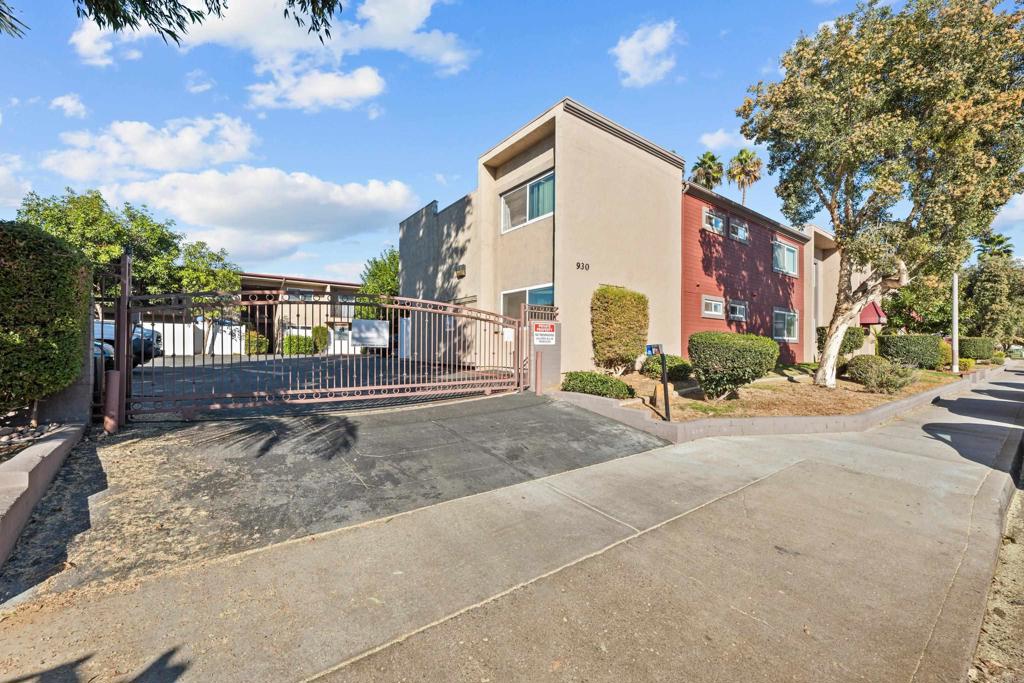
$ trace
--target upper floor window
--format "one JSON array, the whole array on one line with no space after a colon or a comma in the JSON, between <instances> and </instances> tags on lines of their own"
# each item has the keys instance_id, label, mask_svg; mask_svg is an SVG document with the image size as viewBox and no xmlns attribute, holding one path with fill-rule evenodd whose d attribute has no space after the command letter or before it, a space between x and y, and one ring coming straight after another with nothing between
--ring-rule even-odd
<instances>
[{"instance_id":1,"label":"upper floor window","mask_svg":"<svg viewBox=\"0 0 1024 683\"><path fill-rule=\"evenodd\" d=\"M773 244L773 270L794 276L798 276L798 250L793 246L781 241L775 241Z\"/></svg>"},{"instance_id":2,"label":"upper floor window","mask_svg":"<svg viewBox=\"0 0 1024 683\"><path fill-rule=\"evenodd\" d=\"M554 208L554 172L544 175L502 195L501 200L502 219L501 232L506 232L522 226L530 222L553 214Z\"/></svg>"},{"instance_id":3,"label":"upper floor window","mask_svg":"<svg viewBox=\"0 0 1024 683\"><path fill-rule=\"evenodd\" d=\"M733 218L729 218L729 236L741 242L749 242L749 228L747 223L741 219Z\"/></svg>"},{"instance_id":4,"label":"upper floor window","mask_svg":"<svg viewBox=\"0 0 1024 683\"><path fill-rule=\"evenodd\" d=\"M702 224L704 228L721 235L725 235L725 219L712 209L706 207L702 209Z\"/></svg>"}]
</instances>

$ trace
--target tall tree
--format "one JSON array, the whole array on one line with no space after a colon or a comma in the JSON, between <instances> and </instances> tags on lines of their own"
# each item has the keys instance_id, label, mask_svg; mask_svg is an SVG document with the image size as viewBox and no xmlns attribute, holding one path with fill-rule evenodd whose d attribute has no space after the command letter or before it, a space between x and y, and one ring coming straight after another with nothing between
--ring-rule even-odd
<instances>
[{"instance_id":1,"label":"tall tree","mask_svg":"<svg viewBox=\"0 0 1024 683\"><path fill-rule=\"evenodd\" d=\"M947 333L951 328L952 310L951 284L948 278L942 278L932 275L925 275L915 279L906 286L888 293L882 305L888 320L887 327L898 330L904 329L911 333ZM960 287L961 311L966 312L963 287Z\"/></svg>"},{"instance_id":2,"label":"tall tree","mask_svg":"<svg viewBox=\"0 0 1024 683\"><path fill-rule=\"evenodd\" d=\"M691 178L692 181L709 189L713 190L722 183L724 172L724 168L722 162L715 154L710 151L705 151L697 160L692 167Z\"/></svg>"},{"instance_id":3,"label":"tall tree","mask_svg":"<svg viewBox=\"0 0 1024 683\"><path fill-rule=\"evenodd\" d=\"M361 282L360 293L370 295L396 296L399 292L399 251L390 245L382 251L379 256L368 258L361 275ZM356 313L358 317L365 318L381 317L383 310L372 306L357 307Z\"/></svg>"},{"instance_id":4,"label":"tall tree","mask_svg":"<svg viewBox=\"0 0 1024 683\"><path fill-rule=\"evenodd\" d=\"M136 30L146 26L166 41L172 41L178 45L192 25L199 24L211 17L220 18L228 7L228 0L205 0L201 3L184 0L73 0L74 8L77 15L95 22L102 30L108 28L115 31ZM334 14L342 10L342 0L284 0L283 17L293 19L299 27L309 25L308 32L318 35L321 39L330 37L331 22ZM0 0L0 33L20 38L28 27L17 16L11 0Z\"/></svg>"},{"instance_id":5,"label":"tall tree","mask_svg":"<svg viewBox=\"0 0 1024 683\"><path fill-rule=\"evenodd\" d=\"M1011 343L1022 335L1024 284L1024 266L1007 254L995 253L980 256L976 264L967 269L964 279L964 297L967 304L963 315L965 331L970 335L992 337L1004 344Z\"/></svg>"},{"instance_id":6,"label":"tall tree","mask_svg":"<svg viewBox=\"0 0 1024 683\"><path fill-rule=\"evenodd\" d=\"M1013 246L1010 240L1005 234L994 232L990 232L978 238L977 243L976 251L979 256L996 255L1012 256L1013 252Z\"/></svg>"},{"instance_id":7,"label":"tall tree","mask_svg":"<svg viewBox=\"0 0 1024 683\"><path fill-rule=\"evenodd\" d=\"M756 182L760 180L762 171L762 161L753 150L745 148L740 150L730 161L727 175L730 183L736 184L741 191L743 205L745 205L745 197L747 188Z\"/></svg>"},{"instance_id":8,"label":"tall tree","mask_svg":"<svg viewBox=\"0 0 1024 683\"><path fill-rule=\"evenodd\" d=\"M777 173L784 214L795 224L804 224L822 210L827 214L841 255L836 303L815 383L834 387L836 362L845 331L868 303L924 274L947 275L970 255L970 240L987 232L998 210L1024 186L1024 37L1022 12L1003 10L995 0L908 0L899 12L871 0L812 36L801 36L781 58L785 76L778 82L756 84L737 113L744 119L742 134L768 147L770 172ZM863 281L854 277L861 269L868 274Z\"/></svg>"}]
</instances>

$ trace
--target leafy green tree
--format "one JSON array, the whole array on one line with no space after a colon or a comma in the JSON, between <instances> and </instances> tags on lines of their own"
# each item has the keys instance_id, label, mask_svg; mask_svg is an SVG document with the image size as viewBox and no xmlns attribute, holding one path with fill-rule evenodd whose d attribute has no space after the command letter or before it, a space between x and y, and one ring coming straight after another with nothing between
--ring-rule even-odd
<instances>
[{"instance_id":1,"label":"leafy green tree","mask_svg":"<svg viewBox=\"0 0 1024 683\"><path fill-rule=\"evenodd\" d=\"M970 240L987 233L998 210L1024 186L1024 37L1022 12L1003 10L995 0L908 0L899 11L871 0L811 36L801 36L781 59L785 75L780 82L756 84L739 110L744 136L768 147L770 172L776 173L785 216L795 224L804 224L823 210L828 216L841 255L837 301L815 383L834 387L837 356L845 331L867 304L927 273L945 277L971 254ZM868 276L862 281L853 277L862 268Z\"/></svg>"},{"instance_id":2,"label":"leafy green tree","mask_svg":"<svg viewBox=\"0 0 1024 683\"><path fill-rule=\"evenodd\" d=\"M108 28L115 31L134 30L147 26L166 41L180 42L192 25L199 24L211 17L221 18L228 5L228 0L205 0L201 3L184 0L73 0L76 15L93 21L102 29ZM341 0L284 0L283 16L294 20L299 27L309 24L308 32L317 35L322 39L330 36L330 27L334 13L342 10ZM28 27L16 16L11 0L0 0L0 33L20 38Z\"/></svg>"},{"instance_id":3,"label":"leafy green tree","mask_svg":"<svg viewBox=\"0 0 1024 683\"><path fill-rule=\"evenodd\" d=\"M380 256L368 258L361 275L361 281L360 294L375 295L397 296L399 292L399 252L393 247L389 246L381 252ZM377 318L383 316L383 309L372 306L358 306L356 313L357 317L364 318Z\"/></svg>"},{"instance_id":4,"label":"leafy green tree","mask_svg":"<svg viewBox=\"0 0 1024 683\"><path fill-rule=\"evenodd\" d=\"M730 183L735 184L741 190L742 202L745 206L746 189L756 182L760 180L762 171L762 161L753 150L745 148L740 150L730 161L727 176Z\"/></svg>"},{"instance_id":5,"label":"leafy green tree","mask_svg":"<svg viewBox=\"0 0 1024 683\"><path fill-rule=\"evenodd\" d=\"M968 304L964 313L963 325L968 336L991 337L1006 345L1021 337L1024 330L1024 266L1006 254L995 253L981 256L975 264L966 270L964 281L964 297Z\"/></svg>"},{"instance_id":6,"label":"leafy green tree","mask_svg":"<svg viewBox=\"0 0 1024 683\"><path fill-rule=\"evenodd\" d=\"M696 183L712 190L722 183L724 172L724 168L720 159L710 151L706 151L699 157L692 167L691 180Z\"/></svg>"},{"instance_id":7,"label":"leafy green tree","mask_svg":"<svg viewBox=\"0 0 1024 683\"><path fill-rule=\"evenodd\" d=\"M17 213L18 220L36 225L80 249L95 266L111 265L118 262L126 246L132 247L133 281L136 291L147 292L230 290L239 288L238 268L228 261L224 250L213 252L203 242L187 243L182 234L173 231L173 221L157 221L145 207L137 207L126 203L120 211L110 207L97 189L79 194L68 188L64 195L45 197L32 193L26 195ZM97 271L97 282L102 275Z\"/></svg>"},{"instance_id":8,"label":"leafy green tree","mask_svg":"<svg viewBox=\"0 0 1024 683\"><path fill-rule=\"evenodd\" d=\"M937 277L933 275L925 275L917 278L900 289L889 292L882 305L888 319L887 328L893 331L905 330L911 333L947 333L951 330L952 310L951 283L949 279ZM964 310L963 287L960 288L961 310Z\"/></svg>"},{"instance_id":9,"label":"leafy green tree","mask_svg":"<svg viewBox=\"0 0 1024 683\"><path fill-rule=\"evenodd\" d=\"M1009 238L1001 233L991 232L978 238L977 243L976 251L979 256L994 255L999 255L1012 256L1013 252L1013 246Z\"/></svg>"}]
</instances>

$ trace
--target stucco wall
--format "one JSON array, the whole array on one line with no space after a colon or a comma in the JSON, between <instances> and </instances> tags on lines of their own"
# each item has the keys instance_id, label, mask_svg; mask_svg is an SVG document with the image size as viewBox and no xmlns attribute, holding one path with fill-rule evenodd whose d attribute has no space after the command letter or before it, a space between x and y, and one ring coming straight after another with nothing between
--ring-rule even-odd
<instances>
[{"instance_id":1,"label":"stucco wall","mask_svg":"<svg viewBox=\"0 0 1024 683\"><path fill-rule=\"evenodd\" d=\"M446 301L457 301L472 305L479 294L481 274L478 240L474 240L475 214L474 196L473 192L439 211L435 200L400 223L399 251L400 255L400 295L409 297ZM464 278L456 277L456 267L465 265L466 273Z\"/></svg>"},{"instance_id":2,"label":"stucco wall","mask_svg":"<svg viewBox=\"0 0 1024 683\"><path fill-rule=\"evenodd\" d=\"M771 337L773 310L779 308L797 311L799 318L799 339L795 342L780 341L780 359L786 362L803 361L807 339L804 310L806 269L802 243L745 217L749 230L749 243L744 243L702 228L702 211L704 207L716 209L723 215L728 215L727 209L686 193L682 198L682 344L684 351L691 334L700 331L722 331L749 332ZM772 243L775 238L797 248L800 273L795 277L774 271L772 265ZM708 318L702 315L704 295L720 297L726 300L726 319ZM729 299L747 301L748 310L747 321L728 320L727 305Z\"/></svg>"},{"instance_id":3,"label":"stucco wall","mask_svg":"<svg viewBox=\"0 0 1024 683\"><path fill-rule=\"evenodd\" d=\"M591 293L602 284L620 285L644 293L650 301L648 341L662 343L669 353L680 353L680 313L678 280L681 263L680 238L680 168L567 112L559 113L556 127L555 300L562 325L562 371L593 368L590 311Z\"/></svg>"}]
</instances>

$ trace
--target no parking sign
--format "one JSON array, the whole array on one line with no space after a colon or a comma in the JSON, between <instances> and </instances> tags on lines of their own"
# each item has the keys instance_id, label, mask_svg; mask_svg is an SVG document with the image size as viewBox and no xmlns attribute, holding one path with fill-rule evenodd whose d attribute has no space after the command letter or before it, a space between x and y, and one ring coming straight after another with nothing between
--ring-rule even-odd
<instances>
[{"instance_id":1,"label":"no parking sign","mask_svg":"<svg viewBox=\"0 0 1024 683\"><path fill-rule=\"evenodd\" d=\"M532 322L533 343L535 346L544 345L556 345L556 339L555 322Z\"/></svg>"}]
</instances>

